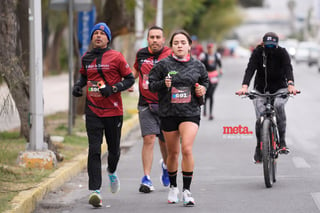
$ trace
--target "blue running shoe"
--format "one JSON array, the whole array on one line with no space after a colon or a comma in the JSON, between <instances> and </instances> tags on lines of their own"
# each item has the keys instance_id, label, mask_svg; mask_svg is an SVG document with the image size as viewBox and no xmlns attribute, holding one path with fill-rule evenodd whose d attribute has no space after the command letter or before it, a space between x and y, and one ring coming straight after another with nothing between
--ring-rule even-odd
<instances>
[{"instance_id":1,"label":"blue running shoe","mask_svg":"<svg viewBox=\"0 0 320 213\"><path fill-rule=\"evenodd\" d=\"M144 175L141 181L141 184L139 190L139 192L146 193L150 193L150 192L155 190L155 189L152 184L152 182L149 176L147 174L145 177Z\"/></svg>"},{"instance_id":2,"label":"blue running shoe","mask_svg":"<svg viewBox=\"0 0 320 213\"><path fill-rule=\"evenodd\" d=\"M162 170L162 174L160 178L161 182L162 183L164 187L168 187L170 185L170 181L167 169L163 161L163 159L160 160L160 165Z\"/></svg>"}]
</instances>

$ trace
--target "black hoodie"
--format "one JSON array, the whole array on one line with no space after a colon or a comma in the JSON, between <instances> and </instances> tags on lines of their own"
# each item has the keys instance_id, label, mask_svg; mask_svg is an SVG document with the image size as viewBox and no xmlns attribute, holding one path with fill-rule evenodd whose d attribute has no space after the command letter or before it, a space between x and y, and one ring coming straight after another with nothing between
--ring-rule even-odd
<instances>
[{"instance_id":1,"label":"black hoodie","mask_svg":"<svg viewBox=\"0 0 320 213\"><path fill-rule=\"evenodd\" d=\"M287 88L287 83L289 80L294 81L291 62L289 55L285 48L280 47L274 48L265 48L259 44L254 50L249 60L245 73L242 84L245 84L249 86L251 79L256 71L256 74L254 84L254 88L262 93L268 92L273 93L282 88ZM266 68L263 66L264 64L263 60L264 56L265 54L266 64Z\"/></svg>"}]
</instances>

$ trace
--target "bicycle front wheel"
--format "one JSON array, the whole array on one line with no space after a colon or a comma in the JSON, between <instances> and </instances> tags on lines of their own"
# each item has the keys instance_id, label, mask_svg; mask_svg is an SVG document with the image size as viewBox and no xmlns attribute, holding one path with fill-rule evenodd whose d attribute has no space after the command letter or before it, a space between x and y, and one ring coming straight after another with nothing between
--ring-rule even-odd
<instances>
[{"instance_id":1,"label":"bicycle front wheel","mask_svg":"<svg viewBox=\"0 0 320 213\"><path fill-rule=\"evenodd\" d=\"M261 134L262 150L262 154L263 168L265 184L267 188L273 187L272 186L275 181L276 162L273 156L273 151L271 127L271 122L269 119L265 119L262 125Z\"/></svg>"}]
</instances>

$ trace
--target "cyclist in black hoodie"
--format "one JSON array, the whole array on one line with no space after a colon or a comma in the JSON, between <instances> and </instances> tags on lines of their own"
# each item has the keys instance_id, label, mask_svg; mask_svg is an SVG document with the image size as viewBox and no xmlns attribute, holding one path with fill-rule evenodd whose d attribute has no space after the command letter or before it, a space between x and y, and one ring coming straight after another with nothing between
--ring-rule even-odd
<instances>
[{"instance_id":1,"label":"cyclist in black hoodie","mask_svg":"<svg viewBox=\"0 0 320 213\"><path fill-rule=\"evenodd\" d=\"M236 93L240 95L248 92L249 83L255 73L254 89L262 93L274 93L279 90L286 90L295 95L298 92L294 85L294 79L291 62L289 55L285 48L280 47L278 44L279 38L277 34L273 32L268 32L263 37L263 42L254 49L246 69L242 84L242 88ZM280 140L280 146L281 152L286 154L290 152L286 144L285 138L286 126L285 104L289 98L276 98L274 102L277 118ZM264 104L265 102L265 98L257 98L253 100L257 117L258 119L265 108ZM259 143L260 127L259 122L256 123L257 146L255 151L254 160L256 162L261 162L262 156L259 147Z\"/></svg>"},{"instance_id":2,"label":"cyclist in black hoodie","mask_svg":"<svg viewBox=\"0 0 320 213\"><path fill-rule=\"evenodd\" d=\"M183 204L186 206L193 206L195 203L190 191L190 187L193 174L194 164L192 149L193 144L200 122L200 106L199 97L204 96L209 83L207 72L203 64L199 61L190 57L190 52L192 40L187 32L180 30L175 32L171 38L170 43L173 53L172 55L158 62L151 70L149 76L149 89L153 92L158 92L159 102L159 114L161 122L161 129L163 132L167 146L168 155L167 160L167 165L170 182L170 188L168 198L168 203L177 203L179 191L177 187L177 175L179 155L181 145L182 159L183 191Z\"/></svg>"}]
</instances>

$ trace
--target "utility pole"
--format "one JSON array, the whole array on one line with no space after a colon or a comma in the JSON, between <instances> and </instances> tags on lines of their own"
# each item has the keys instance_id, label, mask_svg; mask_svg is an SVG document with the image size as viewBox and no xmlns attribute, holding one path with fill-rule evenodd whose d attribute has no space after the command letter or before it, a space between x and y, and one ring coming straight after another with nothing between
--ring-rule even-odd
<instances>
[{"instance_id":1,"label":"utility pole","mask_svg":"<svg viewBox=\"0 0 320 213\"><path fill-rule=\"evenodd\" d=\"M69 29L69 48L68 62L69 68L69 91L68 89L69 97L69 101L68 122L68 134L70 135L72 132L72 127L73 107L72 95L73 78L74 61L73 37L74 28L73 17L73 12L76 11L88 11L92 9L93 5L93 4L92 0L50 0L50 8L56 10L66 10L68 11Z\"/></svg>"},{"instance_id":2,"label":"utility pole","mask_svg":"<svg viewBox=\"0 0 320 213\"><path fill-rule=\"evenodd\" d=\"M43 121L43 86L42 82L43 76L42 50L41 10L41 1L29 0L29 19L30 51L30 133L29 150L44 150Z\"/></svg>"},{"instance_id":3,"label":"utility pole","mask_svg":"<svg viewBox=\"0 0 320 213\"><path fill-rule=\"evenodd\" d=\"M41 1L35 0L29 0L29 13L30 57L30 130L29 144L26 151L20 153L17 160L19 166L30 168L51 169L56 166L57 160L55 154L49 150L47 145L44 141L44 137L43 94L43 83L42 85L43 77L42 49L41 10Z\"/></svg>"},{"instance_id":4,"label":"utility pole","mask_svg":"<svg viewBox=\"0 0 320 213\"><path fill-rule=\"evenodd\" d=\"M157 0L157 8L156 21L156 25L160 27L163 27L163 0Z\"/></svg>"},{"instance_id":5,"label":"utility pole","mask_svg":"<svg viewBox=\"0 0 320 213\"><path fill-rule=\"evenodd\" d=\"M294 10L296 6L296 4L295 0L288 0L288 1L287 5L290 13L290 27L291 35L294 35L296 33L295 26L296 19Z\"/></svg>"},{"instance_id":6,"label":"utility pole","mask_svg":"<svg viewBox=\"0 0 320 213\"><path fill-rule=\"evenodd\" d=\"M69 104L68 123L68 134L71 135L72 131L72 127L73 107L73 101L71 94L73 82L73 72L74 62L73 57L74 59L73 48L73 14L74 4L73 0L69 0L68 8L69 20L69 63Z\"/></svg>"},{"instance_id":7,"label":"utility pole","mask_svg":"<svg viewBox=\"0 0 320 213\"><path fill-rule=\"evenodd\" d=\"M135 13L135 35L136 39L135 46L135 51L136 51L141 48L143 42L144 34L144 27L143 22L144 24L143 17L143 9L144 7L143 0L136 0Z\"/></svg>"}]
</instances>

